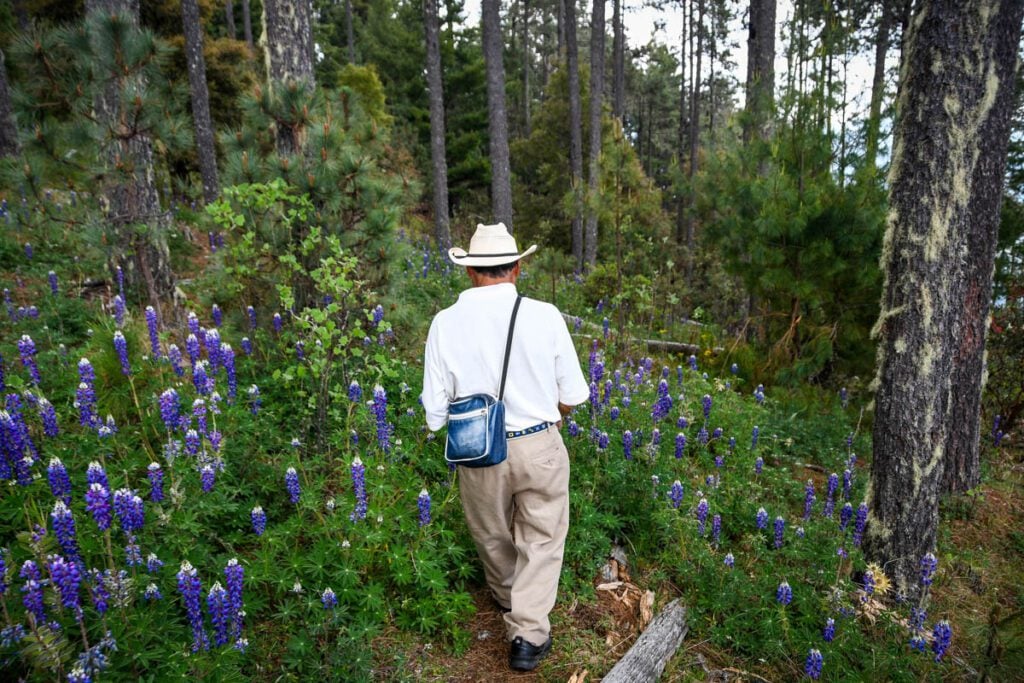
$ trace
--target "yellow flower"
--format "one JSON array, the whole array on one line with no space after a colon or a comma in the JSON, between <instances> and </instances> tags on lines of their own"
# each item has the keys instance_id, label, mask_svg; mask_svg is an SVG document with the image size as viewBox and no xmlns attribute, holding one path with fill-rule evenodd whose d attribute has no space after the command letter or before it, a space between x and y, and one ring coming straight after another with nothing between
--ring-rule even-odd
<instances>
[{"instance_id":1,"label":"yellow flower","mask_svg":"<svg viewBox=\"0 0 1024 683\"><path fill-rule=\"evenodd\" d=\"M874 593L879 597L884 596L891 586L891 582L879 565L875 563L869 563L866 569L872 573L875 583Z\"/></svg>"}]
</instances>

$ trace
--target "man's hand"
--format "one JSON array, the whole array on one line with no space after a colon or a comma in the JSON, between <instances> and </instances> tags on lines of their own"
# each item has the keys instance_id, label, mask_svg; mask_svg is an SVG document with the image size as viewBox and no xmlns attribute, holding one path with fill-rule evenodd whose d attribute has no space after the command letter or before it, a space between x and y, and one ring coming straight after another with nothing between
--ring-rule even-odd
<instances>
[{"instance_id":1,"label":"man's hand","mask_svg":"<svg viewBox=\"0 0 1024 683\"><path fill-rule=\"evenodd\" d=\"M559 402L558 407L560 414L564 417L568 415L572 410L574 406L570 406Z\"/></svg>"}]
</instances>

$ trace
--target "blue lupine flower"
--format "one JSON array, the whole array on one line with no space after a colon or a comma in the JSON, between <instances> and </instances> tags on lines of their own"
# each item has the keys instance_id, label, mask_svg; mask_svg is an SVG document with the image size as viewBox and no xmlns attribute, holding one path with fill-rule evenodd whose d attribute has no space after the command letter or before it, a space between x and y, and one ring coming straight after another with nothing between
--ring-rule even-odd
<instances>
[{"instance_id":1,"label":"blue lupine flower","mask_svg":"<svg viewBox=\"0 0 1024 683\"><path fill-rule=\"evenodd\" d=\"M205 465L200 469L201 487L203 492L208 493L212 491L215 483L215 478L216 474L215 471L211 465Z\"/></svg>"},{"instance_id":2,"label":"blue lupine flower","mask_svg":"<svg viewBox=\"0 0 1024 683\"><path fill-rule=\"evenodd\" d=\"M253 306L250 305L246 307L246 311L249 323L250 330L255 331L257 328L257 315L255 310Z\"/></svg>"},{"instance_id":3,"label":"blue lupine flower","mask_svg":"<svg viewBox=\"0 0 1024 683\"><path fill-rule=\"evenodd\" d=\"M764 401L765 397L763 385L759 384L755 390L753 395L757 404L761 405Z\"/></svg>"},{"instance_id":4,"label":"blue lupine flower","mask_svg":"<svg viewBox=\"0 0 1024 683\"><path fill-rule=\"evenodd\" d=\"M361 387L357 381L353 380L350 384L348 390L348 396L350 401L354 403L359 403L362 398L362 391Z\"/></svg>"},{"instance_id":5,"label":"blue lupine flower","mask_svg":"<svg viewBox=\"0 0 1024 683\"><path fill-rule=\"evenodd\" d=\"M231 638L237 640L241 636L244 612L243 597L244 569L235 557L228 561L224 570L227 593L228 610L231 617Z\"/></svg>"},{"instance_id":6,"label":"blue lupine flower","mask_svg":"<svg viewBox=\"0 0 1024 683\"><path fill-rule=\"evenodd\" d=\"M52 582L59 595L61 605L66 608L77 611L79 607L79 590L81 582L81 574L75 562L68 562L63 556L49 555L47 563Z\"/></svg>"},{"instance_id":7,"label":"blue lupine flower","mask_svg":"<svg viewBox=\"0 0 1024 683\"><path fill-rule=\"evenodd\" d=\"M125 301L122 295L118 294L113 299L113 313L116 325L119 328L123 327L125 312Z\"/></svg>"},{"instance_id":8,"label":"blue lupine flower","mask_svg":"<svg viewBox=\"0 0 1024 683\"><path fill-rule=\"evenodd\" d=\"M96 482L89 485L85 495L86 509L92 516L97 525L101 531L105 531L111 527L111 514L110 495L108 490L102 483Z\"/></svg>"},{"instance_id":9,"label":"blue lupine flower","mask_svg":"<svg viewBox=\"0 0 1024 683\"><path fill-rule=\"evenodd\" d=\"M222 312L219 306L215 302L212 306L211 314L215 326L218 328L222 326L223 320Z\"/></svg>"},{"instance_id":10,"label":"blue lupine flower","mask_svg":"<svg viewBox=\"0 0 1024 683\"><path fill-rule=\"evenodd\" d=\"M207 604L214 632L214 646L219 647L227 645L232 619L227 593L219 582L215 582L207 595Z\"/></svg>"},{"instance_id":11,"label":"blue lupine flower","mask_svg":"<svg viewBox=\"0 0 1024 683\"><path fill-rule=\"evenodd\" d=\"M719 514L715 514L712 518L712 541L716 547L719 544L721 532L721 517Z\"/></svg>"},{"instance_id":12,"label":"blue lupine flower","mask_svg":"<svg viewBox=\"0 0 1024 683\"><path fill-rule=\"evenodd\" d=\"M810 519L814 503L816 499L815 493L814 480L808 479L805 488L804 510L803 517L804 521Z\"/></svg>"},{"instance_id":13,"label":"blue lupine flower","mask_svg":"<svg viewBox=\"0 0 1024 683\"><path fill-rule=\"evenodd\" d=\"M868 570L863 573L863 587L864 595L862 598L862 602L866 602L869 596L873 595L876 585L876 580L872 571Z\"/></svg>"},{"instance_id":14,"label":"blue lupine flower","mask_svg":"<svg viewBox=\"0 0 1024 683\"><path fill-rule=\"evenodd\" d=\"M856 515L853 536L853 542L855 546L859 546L861 542L866 525L868 513L868 508L866 503L861 503L858 507Z\"/></svg>"},{"instance_id":15,"label":"blue lupine flower","mask_svg":"<svg viewBox=\"0 0 1024 683\"><path fill-rule=\"evenodd\" d=\"M295 347L296 358L300 361L305 360L304 343L301 341L295 341Z\"/></svg>"},{"instance_id":16,"label":"blue lupine flower","mask_svg":"<svg viewBox=\"0 0 1024 683\"><path fill-rule=\"evenodd\" d=\"M185 347L190 360L190 365L195 366L199 361L201 352L199 339L197 334L190 333L186 339Z\"/></svg>"},{"instance_id":17,"label":"blue lupine flower","mask_svg":"<svg viewBox=\"0 0 1024 683\"><path fill-rule=\"evenodd\" d=\"M429 493L425 487L421 491L418 497L417 502L419 514L419 526L422 527L430 523L431 519L431 499Z\"/></svg>"},{"instance_id":18,"label":"blue lupine flower","mask_svg":"<svg viewBox=\"0 0 1024 683\"><path fill-rule=\"evenodd\" d=\"M805 664L805 672L807 676L813 680L819 679L821 675L823 663L823 657L820 651L812 648L809 652Z\"/></svg>"},{"instance_id":19,"label":"blue lupine flower","mask_svg":"<svg viewBox=\"0 0 1024 683\"><path fill-rule=\"evenodd\" d=\"M730 455L734 455L736 445L736 441L735 437L730 437L728 444L728 451Z\"/></svg>"},{"instance_id":20,"label":"blue lupine flower","mask_svg":"<svg viewBox=\"0 0 1024 683\"><path fill-rule=\"evenodd\" d=\"M589 382L589 397L588 399L591 412L596 413L600 413L600 400L598 387L595 382Z\"/></svg>"},{"instance_id":21,"label":"blue lupine flower","mask_svg":"<svg viewBox=\"0 0 1024 683\"><path fill-rule=\"evenodd\" d=\"M209 642L203 623L203 616L201 606L202 587L196 571L189 562L185 561L181 564L181 568L177 576L179 593L181 594L193 635L192 652L209 649Z\"/></svg>"},{"instance_id":22,"label":"blue lupine flower","mask_svg":"<svg viewBox=\"0 0 1024 683\"><path fill-rule=\"evenodd\" d=\"M948 620L941 620L935 624L933 631L932 650L935 656L934 657L935 662L940 662L950 646L952 635L952 631Z\"/></svg>"},{"instance_id":23,"label":"blue lupine flower","mask_svg":"<svg viewBox=\"0 0 1024 683\"><path fill-rule=\"evenodd\" d=\"M209 364L209 374L216 375L222 364L221 355L221 338L217 328L212 328L203 330L205 346L207 352Z\"/></svg>"},{"instance_id":24,"label":"blue lupine flower","mask_svg":"<svg viewBox=\"0 0 1024 683\"><path fill-rule=\"evenodd\" d=\"M828 478L826 501L822 515L831 518L834 511L835 497L838 487L838 475L835 473L831 473Z\"/></svg>"},{"instance_id":25,"label":"blue lupine flower","mask_svg":"<svg viewBox=\"0 0 1024 683\"><path fill-rule=\"evenodd\" d=\"M767 527L768 519L768 514L765 508L761 507L757 512L755 520L757 529L762 530Z\"/></svg>"},{"instance_id":26,"label":"blue lupine flower","mask_svg":"<svg viewBox=\"0 0 1024 683\"><path fill-rule=\"evenodd\" d=\"M198 346L198 339L202 336L200 333L200 324L197 316L194 311L190 311L187 315L187 326L191 336L195 336L197 339L196 343Z\"/></svg>"},{"instance_id":27,"label":"blue lupine flower","mask_svg":"<svg viewBox=\"0 0 1024 683\"><path fill-rule=\"evenodd\" d=\"M657 397L652 410L652 420L656 423L667 417L673 406L673 400L669 394L669 388L668 383L665 379L661 379L658 384Z\"/></svg>"},{"instance_id":28,"label":"blue lupine flower","mask_svg":"<svg viewBox=\"0 0 1024 683\"><path fill-rule=\"evenodd\" d=\"M691 370L696 372L698 369L697 363L697 359L695 355L690 355L688 359L689 367L690 365Z\"/></svg>"},{"instance_id":29,"label":"blue lupine flower","mask_svg":"<svg viewBox=\"0 0 1024 683\"><path fill-rule=\"evenodd\" d=\"M854 513L851 503L846 503L841 510L840 515L840 530L845 531L850 521L852 520Z\"/></svg>"},{"instance_id":30,"label":"blue lupine flower","mask_svg":"<svg viewBox=\"0 0 1024 683\"><path fill-rule=\"evenodd\" d=\"M383 307L378 303L372 311L372 323L374 327L378 326L383 321L384 315L384 311Z\"/></svg>"},{"instance_id":31,"label":"blue lupine flower","mask_svg":"<svg viewBox=\"0 0 1024 683\"><path fill-rule=\"evenodd\" d=\"M119 330L114 332L113 340L113 344L121 365L122 373L126 375L131 375L131 369L128 357L127 341L123 334Z\"/></svg>"},{"instance_id":32,"label":"blue lupine flower","mask_svg":"<svg viewBox=\"0 0 1024 683\"><path fill-rule=\"evenodd\" d=\"M735 560L732 553L727 553L725 556L723 561L726 567L733 568Z\"/></svg>"},{"instance_id":33,"label":"blue lupine flower","mask_svg":"<svg viewBox=\"0 0 1024 683\"><path fill-rule=\"evenodd\" d=\"M832 618L828 618L825 626L823 632L823 638L825 642L832 642L835 636L835 620Z\"/></svg>"},{"instance_id":34,"label":"blue lupine flower","mask_svg":"<svg viewBox=\"0 0 1024 683\"><path fill-rule=\"evenodd\" d=\"M128 534L127 543L125 547L126 565L130 567L141 566L143 562L141 554L141 550L137 543L136 536L133 534Z\"/></svg>"},{"instance_id":35,"label":"blue lupine flower","mask_svg":"<svg viewBox=\"0 0 1024 683\"><path fill-rule=\"evenodd\" d=\"M777 549L782 547L785 528L785 520L780 516L776 516L774 523L774 544Z\"/></svg>"},{"instance_id":36,"label":"blue lupine flower","mask_svg":"<svg viewBox=\"0 0 1024 683\"><path fill-rule=\"evenodd\" d=\"M679 459L682 458L687 442L685 434L679 432L675 439L675 458Z\"/></svg>"},{"instance_id":37,"label":"blue lupine flower","mask_svg":"<svg viewBox=\"0 0 1024 683\"><path fill-rule=\"evenodd\" d=\"M254 415L258 415L261 405L261 401L259 389L256 385L250 385L248 392L250 403L250 412Z\"/></svg>"},{"instance_id":38,"label":"blue lupine flower","mask_svg":"<svg viewBox=\"0 0 1024 683\"><path fill-rule=\"evenodd\" d=\"M285 486L292 504L298 504L300 498L301 492L298 474L294 467L290 467L286 470L285 477Z\"/></svg>"},{"instance_id":39,"label":"blue lupine flower","mask_svg":"<svg viewBox=\"0 0 1024 683\"><path fill-rule=\"evenodd\" d=\"M350 468L351 477L353 484L353 491L355 499L355 507L350 516L351 521L358 521L364 519L367 513L367 495L365 481L365 467L359 457L356 456Z\"/></svg>"},{"instance_id":40,"label":"blue lupine flower","mask_svg":"<svg viewBox=\"0 0 1024 683\"><path fill-rule=\"evenodd\" d=\"M23 335L17 342L21 362L28 372L32 383L39 386L41 380L39 370L35 359L36 349L34 342L29 335Z\"/></svg>"},{"instance_id":41,"label":"blue lupine flower","mask_svg":"<svg viewBox=\"0 0 1024 683\"><path fill-rule=\"evenodd\" d=\"M132 534L142 529L144 522L144 504L141 498L128 488L122 488L115 491L113 497L113 507L119 523L123 531L127 534Z\"/></svg>"},{"instance_id":42,"label":"blue lupine flower","mask_svg":"<svg viewBox=\"0 0 1024 683\"><path fill-rule=\"evenodd\" d=\"M155 553L150 553L146 559L146 567L148 573L155 573L164 566L164 564Z\"/></svg>"},{"instance_id":43,"label":"blue lupine flower","mask_svg":"<svg viewBox=\"0 0 1024 683\"><path fill-rule=\"evenodd\" d=\"M158 586L154 583L149 583L144 592L143 597L147 602L163 600L162 594Z\"/></svg>"},{"instance_id":44,"label":"blue lupine flower","mask_svg":"<svg viewBox=\"0 0 1024 683\"><path fill-rule=\"evenodd\" d=\"M712 440L713 439L718 439L722 437L723 433L723 429L720 427L714 429L711 435Z\"/></svg>"},{"instance_id":45,"label":"blue lupine flower","mask_svg":"<svg viewBox=\"0 0 1024 683\"><path fill-rule=\"evenodd\" d=\"M188 429L185 434L185 451L188 455L195 456L198 454L201 443L201 438L198 432L194 429Z\"/></svg>"},{"instance_id":46,"label":"blue lupine flower","mask_svg":"<svg viewBox=\"0 0 1024 683\"><path fill-rule=\"evenodd\" d=\"M571 417L568 421L568 427L567 427L570 437L577 437L579 433L579 426Z\"/></svg>"},{"instance_id":47,"label":"blue lupine flower","mask_svg":"<svg viewBox=\"0 0 1024 683\"><path fill-rule=\"evenodd\" d=\"M849 500L851 495L852 487L852 471L849 469L845 469L843 475L843 497L845 500Z\"/></svg>"},{"instance_id":48,"label":"blue lupine flower","mask_svg":"<svg viewBox=\"0 0 1024 683\"><path fill-rule=\"evenodd\" d=\"M25 560L18 575L25 580L25 585L21 589L23 594L22 601L26 610L34 616L37 624L43 624L47 623L45 612L42 581L38 567L33 560Z\"/></svg>"},{"instance_id":49,"label":"blue lupine flower","mask_svg":"<svg viewBox=\"0 0 1024 683\"><path fill-rule=\"evenodd\" d=\"M7 565L6 558L7 548L0 548L0 596L6 595L7 589Z\"/></svg>"},{"instance_id":50,"label":"blue lupine flower","mask_svg":"<svg viewBox=\"0 0 1024 683\"><path fill-rule=\"evenodd\" d=\"M57 296L59 292L58 277L54 270L50 270L48 274L48 279L51 292L52 296Z\"/></svg>"},{"instance_id":51,"label":"blue lupine flower","mask_svg":"<svg viewBox=\"0 0 1024 683\"><path fill-rule=\"evenodd\" d=\"M613 383L610 379L606 379L604 384L601 402L603 407L609 405L611 396L614 388Z\"/></svg>"},{"instance_id":52,"label":"blue lupine flower","mask_svg":"<svg viewBox=\"0 0 1024 683\"><path fill-rule=\"evenodd\" d=\"M251 512L251 519L253 531L257 536L261 536L264 532L266 527L266 514L261 506L255 506Z\"/></svg>"},{"instance_id":53,"label":"blue lupine flower","mask_svg":"<svg viewBox=\"0 0 1024 683\"><path fill-rule=\"evenodd\" d=\"M280 313L275 313L272 320L273 326L276 333L280 333L282 329L283 325L282 318Z\"/></svg>"},{"instance_id":54,"label":"blue lupine flower","mask_svg":"<svg viewBox=\"0 0 1024 683\"><path fill-rule=\"evenodd\" d=\"M62 500L66 506L71 504L71 482L67 470L59 458L54 457L50 461L47 471L49 486L54 497Z\"/></svg>"},{"instance_id":55,"label":"blue lupine flower","mask_svg":"<svg viewBox=\"0 0 1024 683\"><path fill-rule=\"evenodd\" d=\"M379 384L374 387L373 396L373 400L371 408L376 421L378 445L385 454L390 453L391 445L391 435L392 427L387 421L387 396L383 387Z\"/></svg>"},{"instance_id":56,"label":"blue lupine flower","mask_svg":"<svg viewBox=\"0 0 1024 683\"><path fill-rule=\"evenodd\" d=\"M933 576L937 568L938 562L936 556L932 553L927 553L922 558L920 562L921 584L924 586L930 586L933 581Z\"/></svg>"},{"instance_id":57,"label":"blue lupine flower","mask_svg":"<svg viewBox=\"0 0 1024 683\"><path fill-rule=\"evenodd\" d=\"M210 394L212 390L211 386L213 383L207 372L207 361L200 360L194 364L192 374L193 384L198 394L205 396Z\"/></svg>"},{"instance_id":58,"label":"blue lupine flower","mask_svg":"<svg viewBox=\"0 0 1024 683\"><path fill-rule=\"evenodd\" d=\"M332 589L328 587L323 592L321 595L321 601L324 609L334 609L337 605L337 599L336 595Z\"/></svg>"},{"instance_id":59,"label":"blue lupine flower","mask_svg":"<svg viewBox=\"0 0 1024 683\"><path fill-rule=\"evenodd\" d=\"M848 395L846 387L842 387L839 393L841 405L842 409L846 409L848 405Z\"/></svg>"},{"instance_id":60,"label":"blue lupine flower","mask_svg":"<svg viewBox=\"0 0 1024 683\"><path fill-rule=\"evenodd\" d=\"M195 420L198 433L200 434L204 434L208 431L207 414L207 404L205 400L201 398L198 398L193 401L192 410L192 416Z\"/></svg>"},{"instance_id":61,"label":"blue lupine flower","mask_svg":"<svg viewBox=\"0 0 1024 683\"><path fill-rule=\"evenodd\" d=\"M712 406L713 402L711 395L705 394L702 399L702 410L706 421L709 417Z\"/></svg>"},{"instance_id":62,"label":"blue lupine flower","mask_svg":"<svg viewBox=\"0 0 1024 683\"><path fill-rule=\"evenodd\" d=\"M721 469L724 465L724 457L721 455L716 455L714 460L715 468Z\"/></svg>"},{"instance_id":63,"label":"blue lupine flower","mask_svg":"<svg viewBox=\"0 0 1024 683\"><path fill-rule=\"evenodd\" d=\"M124 274L123 270L121 266L117 266L115 271L116 275L116 280L118 284L119 292L123 297L124 293Z\"/></svg>"},{"instance_id":64,"label":"blue lupine flower","mask_svg":"<svg viewBox=\"0 0 1024 683\"><path fill-rule=\"evenodd\" d=\"M32 245L27 241L24 245L24 252L26 256L27 260L32 260L34 254Z\"/></svg>"},{"instance_id":65,"label":"blue lupine flower","mask_svg":"<svg viewBox=\"0 0 1024 683\"><path fill-rule=\"evenodd\" d=\"M609 415L611 421L615 421L619 418L620 414L620 410L618 406L612 406L610 410Z\"/></svg>"},{"instance_id":66,"label":"blue lupine flower","mask_svg":"<svg viewBox=\"0 0 1024 683\"><path fill-rule=\"evenodd\" d=\"M622 440L624 456L627 459L632 459L633 433L629 430L625 430L622 436Z\"/></svg>"},{"instance_id":67,"label":"blue lupine flower","mask_svg":"<svg viewBox=\"0 0 1024 683\"><path fill-rule=\"evenodd\" d=\"M159 359L161 356L160 344L158 334L158 320L156 310L151 306L147 306L145 310L145 316L151 348L151 352L153 359Z\"/></svg>"},{"instance_id":68,"label":"blue lupine flower","mask_svg":"<svg viewBox=\"0 0 1024 683\"><path fill-rule=\"evenodd\" d=\"M709 440L709 434L705 426L701 426L700 430L698 432L697 438L698 442L702 445L706 445Z\"/></svg>"},{"instance_id":69,"label":"blue lupine flower","mask_svg":"<svg viewBox=\"0 0 1024 683\"><path fill-rule=\"evenodd\" d=\"M790 604L792 597L792 590L787 581L783 580L777 588L776 595L777 602L784 606Z\"/></svg>"},{"instance_id":70,"label":"blue lupine flower","mask_svg":"<svg viewBox=\"0 0 1024 683\"><path fill-rule=\"evenodd\" d=\"M759 427L755 425L752 430L752 435L751 446L751 450L756 449L759 435Z\"/></svg>"},{"instance_id":71,"label":"blue lupine flower","mask_svg":"<svg viewBox=\"0 0 1024 683\"><path fill-rule=\"evenodd\" d=\"M234 353L232 347L226 343L222 343L220 349L221 361L226 373L228 389L227 394L228 394L229 402L233 402L237 395L237 379Z\"/></svg>"},{"instance_id":72,"label":"blue lupine flower","mask_svg":"<svg viewBox=\"0 0 1024 683\"><path fill-rule=\"evenodd\" d=\"M684 496L684 488L681 482L677 479L673 483L669 492L669 497L673 508L679 509Z\"/></svg>"},{"instance_id":73,"label":"blue lupine flower","mask_svg":"<svg viewBox=\"0 0 1024 683\"><path fill-rule=\"evenodd\" d=\"M79 553L75 523L71 512L63 500L57 500L51 514L56 538L65 556L74 561L79 560Z\"/></svg>"},{"instance_id":74,"label":"blue lupine flower","mask_svg":"<svg viewBox=\"0 0 1024 683\"><path fill-rule=\"evenodd\" d=\"M735 375L739 373L739 368L738 364L734 363L730 366L730 372Z\"/></svg>"},{"instance_id":75,"label":"blue lupine flower","mask_svg":"<svg viewBox=\"0 0 1024 683\"><path fill-rule=\"evenodd\" d=\"M44 435L50 438L55 437L59 435L59 430L55 408L45 397L38 400L38 407L40 418L42 422Z\"/></svg>"},{"instance_id":76,"label":"blue lupine flower","mask_svg":"<svg viewBox=\"0 0 1024 683\"><path fill-rule=\"evenodd\" d=\"M709 505L707 499L702 497L699 502L696 509L696 515L698 523L698 535L703 536L705 532L705 525L709 509Z\"/></svg>"},{"instance_id":77,"label":"blue lupine flower","mask_svg":"<svg viewBox=\"0 0 1024 683\"><path fill-rule=\"evenodd\" d=\"M609 447L610 443L610 438L607 432L601 432L598 436L597 442L597 446L598 450L605 450Z\"/></svg>"},{"instance_id":78,"label":"blue lupine flower","mask_svg":"<svg viewBox=\"0 0 1024 683\"><path fill-rule=\"evenodd\" d=\"M179 425L180 411L180 396L174 388L170 388L161 393L159 400L159 405L161 417L166 428L169 433L174 432Z\"/></svg>"},{"instance_id":79,"label":"blue lupine flower","mask_svg":"<svg viewBox=\"0 0 1024 683\"><path fill-rule=\"evenodd\" d=\"M602 322L603 336L604 340L608 338L610 330L610 322L608 318L604 317Z\"/></svg>"},{"instance_id":80,"label":"blue lupine flower","mask_svg":"<svg viewBox=\"0 0 1024 683\"><path fill-rule=\"evenodd\" d=\"M182 357L181 352L178 346L174 344L170 344L168 348L168 357L171 363L174 372L176 376L180 377L184 375L184 368L182 365Z\"/></svg>"}]
</instances>

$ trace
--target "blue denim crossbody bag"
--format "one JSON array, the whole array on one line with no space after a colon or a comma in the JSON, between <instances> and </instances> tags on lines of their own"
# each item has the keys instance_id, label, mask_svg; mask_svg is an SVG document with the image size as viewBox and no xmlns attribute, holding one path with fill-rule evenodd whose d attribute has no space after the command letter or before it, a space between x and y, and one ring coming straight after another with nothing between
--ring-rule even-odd
<instances>
[{"instance_id":1,"label":"blue denim crossbody bag","mask_svg":"<svg viewBox=\"0 0 1024 683\"><path fill-rule=\"evenodd\" d=\"M513 308L507 338L498 397L483 393L456 399L449 404L445 458L450 463L472 467L485 467L497 465L507 458L507 447L503 398L515 322L522 296L518 295Z\"/></svg>"}]
</instances>

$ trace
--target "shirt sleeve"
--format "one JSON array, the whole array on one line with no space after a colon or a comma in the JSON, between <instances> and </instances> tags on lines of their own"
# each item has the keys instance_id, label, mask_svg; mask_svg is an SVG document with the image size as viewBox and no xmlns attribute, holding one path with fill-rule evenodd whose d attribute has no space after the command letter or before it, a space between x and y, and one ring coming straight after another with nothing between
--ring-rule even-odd
<instances>
[{"instance_id":1,"label":"shirt sleeve","mask_svg":"<svg viewBox=\"0 0 1024 683\"><path fill-rule=\"evenodd\" d=\"M424 407L427 426L432 431L436 431L446 424L450 398L445 379L447 373L444 368L440 348L440 341L436 317L430 327L425 348L423 389L421 395L421 401Z\"/></svg>"},{"instance_id":2,"label":"shirt sleeve","mask_svg":"<svg viewBox=\"0 0 1024 683\"><path fill-rule=\"evenodd\" d=\"M589 399L589 387L582 371L576 350L564 319L556 310L557 321L552 322L555 336L555 366L559 398L559 402L568 406L578 405Z\"/></svg>"}]
</instances>

